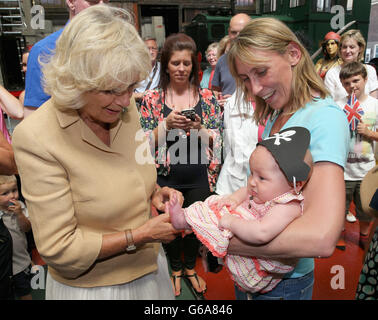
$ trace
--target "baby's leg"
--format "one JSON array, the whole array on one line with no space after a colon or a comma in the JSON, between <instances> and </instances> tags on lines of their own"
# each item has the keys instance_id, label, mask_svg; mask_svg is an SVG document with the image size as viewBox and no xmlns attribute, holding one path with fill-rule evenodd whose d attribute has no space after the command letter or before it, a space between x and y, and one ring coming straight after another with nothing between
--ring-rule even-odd
<instances>
[{"instance_id":1,"label":"baby's leg","mask_svg":"<svg viewBox=\"0 0 378 320\"><path fill-rule=\"evenodd\" d=\"M185 216L184 214L184 210L180 205L175 194L174 193L170 201L166 203L166 212L170 213L171 222L174 228L179 230L184 229L191 229L190 225L186 222Z\"/></svg>"}]
</instances>

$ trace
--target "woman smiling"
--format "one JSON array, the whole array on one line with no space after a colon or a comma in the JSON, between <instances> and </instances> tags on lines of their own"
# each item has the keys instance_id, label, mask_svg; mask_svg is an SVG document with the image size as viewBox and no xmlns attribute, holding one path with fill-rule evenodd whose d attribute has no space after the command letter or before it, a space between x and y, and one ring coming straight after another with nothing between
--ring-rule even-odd
<instances>
[{"instance_id":1,"label":"woman smiling","mask_svg":"<svg viewBox=\"0 0 378 320\"><path fill-rule=\"evenodd\" d=\"M22 181L23 193L26 200L37 249L48 266L48 273L46 285L46 299L172 299L171 286L165 256L159 242L167 242L175 238L176 231L169 222L169 217L166 213L151 219L151 206L164 207L161 199L169 198L173 190L168 188L161 188L156 185L156 171L154 165L138 163L135 158L136 148L147 141L135 142L135 134L140 128L139 118L132 92L135 83L146 77L151 67L148 51L131 22L129 12L104 5L96 5L81 12L67 25L58 40L55 53L43 67L47 92L51 93L51 98L17 127L14 136L15 157Z\"/></svg>"},{"instance_id":2,"label":"woman smiling","mask_svg":"<svg viewBox=\"0 0 378 320\"><path fill-rule=\"evenodd\" d=\"M300 258L293 272L286 275L276 288L266 294L253 294L253 299L311 299L312 294L314 261L309 257L328 256L332 254L343 225L345 191L344 190L343 168L346 160L349 138L347 122L344 113L327 95L328 93L316 72L309 54L289 28L278 20L270 18L258 18L251 21L240 33L228 54L231 73L237 80L237 90L242 90L246 100L252 98L256 100L255 119L258 124L268 119L262 138L267 138L288 127L301 126L309 130L311 135L310 149L314 164L312 175L303 191L304 199L304 214L295 220L279 235L267 244L260 246L247 245L234 237L230 242L228 253L242 255L272 258ZM243 299L247 296L236 289L237 298Z\"/></svg>"},{"instance_id":3,"label":"woman smiling","mask_svg":"<svg viewBox=\"0 0 378 320\"><path fill-rule=\"evenodd\" d=\"M354 61L362 62L364 55L366 46L366 42L359 30L350 30L341 35L339 50L339 55L343 62L342 64L333 68L327 72L324 82L326 87L330 92L335 101L342 99L348 96L347 92L343 87L339 78L340 71L342 66L349 62L356 62ZM365 65L368 75L368 80L365 89L365 93L374 97L374 98L378 98L378 83L375 69L369 65Z\"/></svg>"}]
</instances>

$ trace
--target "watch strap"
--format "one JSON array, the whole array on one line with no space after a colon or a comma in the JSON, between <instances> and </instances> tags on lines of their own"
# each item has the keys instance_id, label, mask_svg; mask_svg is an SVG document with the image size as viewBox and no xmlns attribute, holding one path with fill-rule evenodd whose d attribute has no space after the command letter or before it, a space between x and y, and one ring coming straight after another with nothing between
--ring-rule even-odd
<instances>
[{"instance_id":1,"label":"watch strap","mask_svg":"<svg viewBox=\"0 0 378 320\"><path fill-rule=\"evenodd\" d=\"M131 252L136 250L136 246L135 246L133 238L131 229L127 229L126 231L125 229L126 245L126 250L127 252Z\"/></svg>"}]
</instances>

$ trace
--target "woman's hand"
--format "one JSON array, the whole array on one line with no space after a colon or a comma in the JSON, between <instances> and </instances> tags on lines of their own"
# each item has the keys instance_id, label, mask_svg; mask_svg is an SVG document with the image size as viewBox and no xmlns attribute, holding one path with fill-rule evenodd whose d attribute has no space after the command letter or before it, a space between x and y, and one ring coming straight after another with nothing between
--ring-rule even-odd
<instances>
[{"instance_id":1,"label":"woman's hand","mask_svg":"<svg viewBox=\"0 0 378 320\"><path fill-rule=\"evenodd\" d=\"M175 110L171 110L173 111L167 116L166 120L166 124L167 130L174 129L190 130L190 128L192 120L189 119L182 115L180 111Z\"/></svg>"},{"instance_id":2,"label":"woman's hand","mask_svg":"<svg viewBox=\"0 0 378 320\"><path fill-rule=\"evenodd\" d=\"M173 194L176 194L176 197L181 207L183 204L184 198L181 192L178 191L174 189L167 187L165 187L161 188L157 186L154 193L153 193L151 201L152 201L152 205L158 210L164 212L165 210L165 202L169 201L172 198Z\"/></svg>"},{"instance_id":3,"label":"woman's hand","mask_svg":"<svg viewBox=\"0 0 378 320\"><path fill-rule=\"evenodd\" d=\"M167 243L175 239L180 231L173 228L172 224L170 222L170 218L169 214L162 214L148 220L144 224L137 228L132 230L132 235L134 242L137 247L151 242L162 242ZM127 244L124 231L110 234L104 234L102 237L102 244L101 249L97 258L100 260L105 259L119 253L124 253Z\"/></svg>"},{"instance_id":4,"label":"woman's hand","mask_svg":"<svg viewBox=\"0 0 378 320\"><path fill-rule=\"evenodd\" d=\"M160 242L167 243L175 239L181 231L174 228L171 223L169 214L165 213L149 219L146 223L140 227L132 231L134 240L136 244L140 244L152 242Z\"/></svg>"},{"instance_id":5,"label":"woman's hand","mask_svg":"<svg viewBox=\"0 0 378 320\"><path fill-rule=\"evenodd\" d=\"M200 129L202 129L201 118L199 115L195 114L195 120L190 122L190 129L202 130Z\"/></svg>"}]
</instances>

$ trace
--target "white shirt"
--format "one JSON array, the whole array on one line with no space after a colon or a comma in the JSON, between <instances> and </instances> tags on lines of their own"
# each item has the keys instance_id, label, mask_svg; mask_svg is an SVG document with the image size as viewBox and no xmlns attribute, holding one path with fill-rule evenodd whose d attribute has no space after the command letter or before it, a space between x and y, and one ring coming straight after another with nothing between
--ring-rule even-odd
<instances>
[{"instance_id":1,"label":"white shirt","mask_svg":"<svg viewBox=\"0 0 378 320\"><path fill-rule=\"evenodd\" d=\"M216 193L220 195L229 194L247 185L247 181L249 169L249 158L252 152L255 148L258 141L258 127L253 118L254 109L251 103L246 103L241 96L240 101L240 105L236 104L237 90L227 101L224 107L224 148L225 160L218 178L216 188Z\"/></svg>"},{"instance_id":2,"label":"white shirt","mask_svg":"<svg viewBox=\"0 0 378 320\"><path fill-rule=\"evenodd\" d=\"M27 250L27 241L25 233L20 229L17 219L15 214L9 212L3 211L5 212L0 211L0 214L3 214L2 218L5 225L8 229L10 233L12 238L13 250L12 263L13 275L17 274L26 269L30 265L31 261L30 255ZM23 214L28 218L29 217L27 209L23 202L19 201L20 202Z\"/></svg>"},{"instance_id":3,"label":"white shirt","mask_svg":"<svg viewBox=\"0 0 378 320\"><path fill-rule=\"evenodd\" d=\"M344 172L344 179L347 180L357 181L362 180L369 170L371 170L375 165L374 146L373 141L365 138L358 134L353 133L350 140L349 151L347 161ZM367 98L360 104L364 112L361 118L364 123L368 125L368 129L375 132L378 126L378 100L368 95ZM347 102L347 98L337 101L338 106L343 109Z\"/></svg>"},{"instance_id":4,"label":"white shirt","mask_svg":"<svg viewBox=\"0 0 378 320\"><path fill-rule=\"evenodd\" d=\"M347 92L342 85L339 76L341 68L340 64L330 69L325 76L324 83L326 87L330 92L332 97L335 101L340 100L348 96ZM365 93L368 94L378 89L377 75L374 67L364 64L367 70L367 74L368 78L365 88Z\"/></svg>"},{"instance_id":5,"label":"white shirt","mask_svg":"<svg viewBox=\"0 0 378 320\"><path fill-rule=\"evenodd\" d=\"M159 85L160 77L160 72L161 66L160 62L157 61L151 71L148 77L144 80L138 83L138 87L134 89L134 91L139 93L141 92L145 92L146 90L146 88L152 77L153 77L151 84L149 88L150 90L154 89ZM155 73L155 69L156 67L156 71Z\"/></svg>"}]
</instances>

